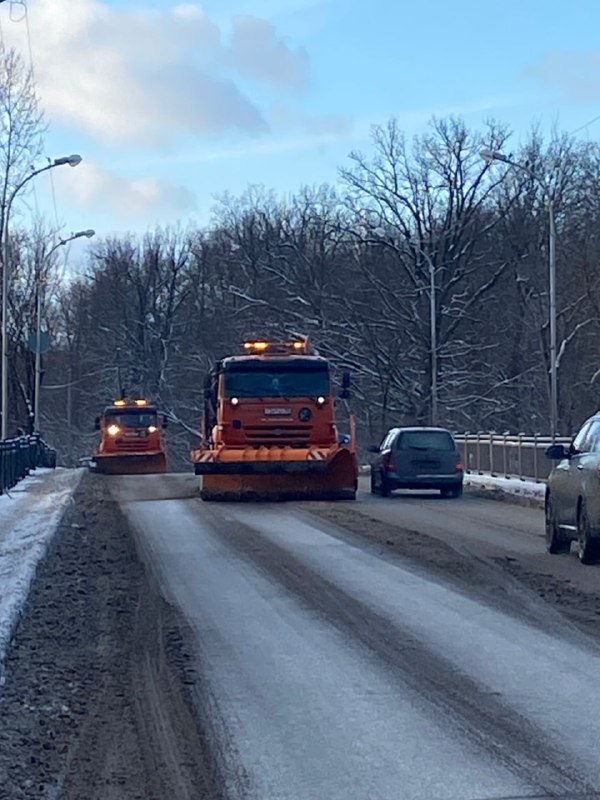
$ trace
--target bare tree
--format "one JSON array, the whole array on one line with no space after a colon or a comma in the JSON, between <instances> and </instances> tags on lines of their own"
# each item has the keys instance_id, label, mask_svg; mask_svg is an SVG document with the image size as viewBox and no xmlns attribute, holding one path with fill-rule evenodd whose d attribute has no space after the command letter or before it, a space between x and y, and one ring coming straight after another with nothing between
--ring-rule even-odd
<instances>
[{"instance_id":1,"label":"bare tree","mask_svg":"<svg viewBox=\"0 0 600 800\"><path fill-rule=\"evenodd\" d=\"M42 138L45 128L42 114L38 105L32 73L17 52L0 47L0 222L1 242L4 243L6 218L14 191L25 178L31 167L32 162L41 154ZM8 266L2 263L3 277L2 285L7 287L7 301L13 292L14 277L8 274ZM16 419L18 394L14 390L9 400L9 407ZM7 346L9 361L13 361L17 356L14 339ZM21 395L24 391L22 384L13 381L12 386L19 386ZM14 253L16 238L12 243L6 242L6 246L13 245L10 252ZM0 248L2 262L4 261L4 248ZM6 328L9 323L7 310ZM4 308L9 304L3 302Z\"/></svg>"}]
</instances>

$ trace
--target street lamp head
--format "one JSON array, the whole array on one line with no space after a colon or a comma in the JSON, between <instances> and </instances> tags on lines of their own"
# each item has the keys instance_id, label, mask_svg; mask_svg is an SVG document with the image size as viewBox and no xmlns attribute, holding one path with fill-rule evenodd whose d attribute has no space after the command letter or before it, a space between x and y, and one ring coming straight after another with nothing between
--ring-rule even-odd
<instances>
[{"instance_id":1,"label":"street lamp head","mask_svg":"<svg viewBox=\"0 0 600 800\"><path fill-rule=\"evenodd\" d=\"M488 162L498 161L507 162L509 161L508 157L499 151L485 149L479 152L481 157Z\"/></svg>"},{"instance_id":2,"label":"street lamp head","mask_svg":"<svg viewBox=\"0 0 600 800\"><path fill-rule=\"evenodd\" d=\"M58 166L62 165L67 164L73 167L77 166L82 161L82 157L78 154L72 154L72 155L56 158L53 162L53 166Z\"/></svg>"},{"instance_id":3,"label":"street lamp head","mask_svg":"<svg viewBox=\"0 0 600 800\"><path fill-rule=\"evenodd\" d=\"M82 230L72 234L72 238L74 239L83 237L90 238L94 236L95 234L95 230L91 229L85 229L87 230Z\"/></svg>"}]
</instances>

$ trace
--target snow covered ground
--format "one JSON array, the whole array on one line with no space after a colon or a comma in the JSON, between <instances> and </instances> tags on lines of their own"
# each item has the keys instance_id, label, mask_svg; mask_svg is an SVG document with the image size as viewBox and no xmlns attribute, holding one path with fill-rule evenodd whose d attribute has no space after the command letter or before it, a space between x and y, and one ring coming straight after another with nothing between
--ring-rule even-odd
<instances>
[{"instance_id":1,"label":"snow covered ground","mask_svg":"<svg viewBox=\"0 0 600 800\"><path fill-rule=\"evenodd\" d=\"M25 601L38 564L45 554L67 504L71 498L84 470L58 469L54 470L40 469L19 483L7 494L0 496L0 686L3 681L2 665L6 651Z\"/></svg>"},{"instance_id":2,"label":"snow covered ground","mask_svg":"<svg viewBox=\"0 0 600 800\"><path fill-rule=\"evenodd\" d=\"M5 653L25 602L39 562L43 557L56 530L61 517L84 471L59 469L53 470L39 469L29 477L21 482L8 494L0 496L0 686L2 682L2 665ZM523 498L525 503L542 506L546 484L484 475L469 474L464 477L467 490L487 491L496 496L500 494Z\"/></svg>"},{"instance_id":3,"label":"snow covered ground","mask_svg":"<svg viewBox=\"0 0 600 800\"><path fill-rule=\"evenodd\" d=\"M481 475L468 473L465 476L464 482L467 489L478 490L488 490L503 494L528 499L532 504L543 506L546 487L545 482L537 483L533 480L522 480L518 478L508 478L486 474Z\"/></svg>"}]
</instances>

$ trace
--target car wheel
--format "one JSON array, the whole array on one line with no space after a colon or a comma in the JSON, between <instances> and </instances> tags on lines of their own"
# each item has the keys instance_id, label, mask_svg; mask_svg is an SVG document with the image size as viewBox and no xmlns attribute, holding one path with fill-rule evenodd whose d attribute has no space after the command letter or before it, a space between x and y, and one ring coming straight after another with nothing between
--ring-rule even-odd
<instances>
[{"instance_id":1,"label":"car wheel","mask_svg":"<svg viewBox=\"0 0 600 800\"><path fill-rule=\"evenodd\" d=\"M370 489L371 493L375 495L380 493L380 488L376 483L375 476L375 472L373 471L371 472L370 481Z\"/></svg>"},{"instance_id":2,"label":"car wheel","mask_svg":"<svg viewBox=\"0 0 600 800\"><path fill-rule=\"evenodd\" d=\"M579 559L582 564L592 564L598 559L598 543L591 535L591 527L585 502L583 500L579 511L577 528L579 548Z\"/></svg>"},{"instance_id":3,"label":"car wheel","mask_svg":"<svg viewBox=\"0 0 600 800\"><path fill-rule=\"evenodd\" d=\"M564 554L570 551L571 540L562 533L556 523L554 507L551 498L547 497L545 505L545 542L548 553L553 554Z\"/></svg>"},{"instance_id":4,"label":"car wheel","mask_svg":"<svg viewBox=\"0 0 600 800\"><path fill-rule=\"evenodd\" d=\"M382 497L389 497L391 492L391 488L389 482L383 474L381 476L380 493Z\"/></svg>"}]
</instances>

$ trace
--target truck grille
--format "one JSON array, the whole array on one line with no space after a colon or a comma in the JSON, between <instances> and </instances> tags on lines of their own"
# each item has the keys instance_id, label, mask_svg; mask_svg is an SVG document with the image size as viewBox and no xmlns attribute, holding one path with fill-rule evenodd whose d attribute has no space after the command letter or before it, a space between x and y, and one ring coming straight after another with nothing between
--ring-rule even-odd
<instances>
[{"instance_id":1,"label":"truck grille","mask_svg":"<svg viewBox=\"0 0 600 800\"><path fill-rule=\"evenodd\" d=\"M245 426L244 431L248 442L253 445L294 445L302 447L308 444L311 430L311 426L289 425L282 424L277 426L263 426L259 425L253 426Z\"/></svg>"},{"instance_id":2,"label":"truck grille","mask_svg":"<svg viewBox=\"0 0 600 800\"><path fill-rule=\"evenodd\" d=\"M151 449L149 439L140 437L136 439L119 439L116 441L117 449L126 452L138 452Z\"/></svg>"}]
</instances>

